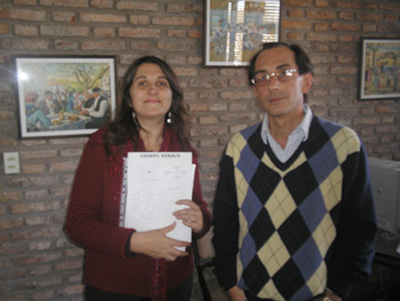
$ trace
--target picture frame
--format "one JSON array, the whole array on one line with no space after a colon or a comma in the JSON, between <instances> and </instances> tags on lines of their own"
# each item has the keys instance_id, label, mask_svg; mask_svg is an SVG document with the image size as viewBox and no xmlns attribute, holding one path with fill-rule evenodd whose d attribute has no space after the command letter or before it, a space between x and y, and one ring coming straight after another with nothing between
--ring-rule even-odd
<instances>
[{"instance_id":1,"label":"picture frame","mask_svg":"<svg viewBox=\"0 0 400 301\"><path fill-rule=\"evenodd\" d=\"M18 92L20 138L89 135L98 129L111 119L116 106L116 83L115 56L21 56L13 56L15 62Z\"/></svg>"},{"instance_id":2,"label":"picture frame","mask_svg":"<svg viewBox=\"0 0 400 301\"><path fill-rule=\"evenodd\" d=\"M282 7L281 0L243 0L239 1L219 0L205 0L204 21L204 52L203 67L234 67L247 66L252 57L261 47L264 42L278 42L280 38L281 8Z\"/></svg>"},{"instance_id":3,"label":"picture frame","mask_svg":"<svg viewBox=\"0 0 400 301\"><path fill-rule=\"evenodd\" d=\"M400 98L400 39L390 38L361 38L361 45L360 81L359 90L359 100L379 100Z\"/></svg>"}]
</instances>

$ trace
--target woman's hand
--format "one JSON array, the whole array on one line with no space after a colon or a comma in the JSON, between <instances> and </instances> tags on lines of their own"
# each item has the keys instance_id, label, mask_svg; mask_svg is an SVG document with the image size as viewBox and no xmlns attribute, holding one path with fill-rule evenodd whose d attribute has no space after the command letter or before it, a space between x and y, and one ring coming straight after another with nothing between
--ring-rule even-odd
<instances>
[{"instance_id":1,"label":"woman's hand","mask_svg":"<svg viewBox=\"0 0 400 301\"><path fill-rule=\"evenodd\" d=\"M176 225L176 221L170 225L166 227L161 229L143 232L136 232L131 236L130 245L130 249L132 252L144 254L151 257L155 259L165 259L169 261L174 261L177 257L186 256L189 254L184 251L180 251L173 247L188 247L191 243L176 240L171 238L167 237L167 233L173 230Z\"/></svg>"},{"instance_id":2,"label":"woman's hand","mask_svg":"<svg viewBox=\"0 0 400 301\"><path fill-rule=\"evenodd\" d=\"M199 206L194 202L190 200L180 200L175 203L178 205L187 205L189 208L182 209L174 212L173 214L177 219L182 220L183 224L189 227L194 231L192 232L199 233L203 228L203 215L201 210Z\"/></svg>"},{"instance_id":3,"label":"woman's hand","mask_svg":"<svg viewBox=\"0 0 400 301\"><path fill-rule=\"evenodd\" d=\"M243 290L238 288L239 287L235 286L230 289L229 288L228 295L230 300L233 301L245 301L246 299L245 295Z\"/></svg>"}]
</instances>

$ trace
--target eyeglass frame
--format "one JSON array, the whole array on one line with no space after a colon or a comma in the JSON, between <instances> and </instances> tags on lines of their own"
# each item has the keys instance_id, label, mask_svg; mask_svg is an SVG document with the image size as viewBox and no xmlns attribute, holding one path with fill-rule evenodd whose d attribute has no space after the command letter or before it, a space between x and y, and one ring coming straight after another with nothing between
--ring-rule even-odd
<instances>
[{"instance_id":1,"label":"eyeglass frame","mask_svg":"<svg viewBox=\"0 0 400 301\"><path fill-rule=\"evenodd\" d=\"M285 81L281 81L278 76L283 72L289 72L292 74L290 75L284 75L283 78L288 78L288 81L292 76L293 78L293 73L300 72L298 69L293 68L291 69L284 69L284 70L271 73L266 73L265 71L266 80L265 85L270 82L271 78L274 77L280 82L287 82ZM259 72L258 74L256 73L255 75L250 81L252 85L256 86L257 83L255 79L257 75L265 72Z\"/></svg>"}]
</instances>

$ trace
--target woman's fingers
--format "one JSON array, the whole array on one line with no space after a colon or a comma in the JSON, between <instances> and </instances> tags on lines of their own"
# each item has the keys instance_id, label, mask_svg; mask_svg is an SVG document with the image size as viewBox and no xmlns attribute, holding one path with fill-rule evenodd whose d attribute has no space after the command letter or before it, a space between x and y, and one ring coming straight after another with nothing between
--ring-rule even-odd
<instances>
[{"instance_id":1,"label":"woman's fingers","mask_svg":"<svg viewBox=\"0 0 400 301\"><path fill-rule=\"evenodd\" d=\"M185 251L177 250L176 247L186 247L190 245L190 243L167 237L167 233L171 231L175 228L176 224L175 222L170 225L161 229L143 232L135 232L131 237L130 246L131 251L134 252L144 254L156 259L160 259L163 258L170 261L174 261L177 257L186 256L189 254Z\"/></svg>"},{"instance_id":2,"label":"woman's fingers","mask_svg":"<svg viewBox=\"0 0 400 301\"><path fill-rule=\"evenodd\" d=\"M175 203L178 205L184 205L189 206L183 209L178 210L173 213L176 218L180 220L182 220L183 224L189 227L196 233L200 232L202 230L203 226L203 216L202 212L200 208L196 203L191 201L192 200L180 200Z\"/></svg>"}]
</instances>

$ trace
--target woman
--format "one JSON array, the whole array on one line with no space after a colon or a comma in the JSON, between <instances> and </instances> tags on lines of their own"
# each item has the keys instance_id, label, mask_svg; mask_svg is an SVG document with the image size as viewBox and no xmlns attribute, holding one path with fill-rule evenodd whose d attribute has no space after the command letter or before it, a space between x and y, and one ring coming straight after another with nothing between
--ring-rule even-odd
<instances>
[{"instance_id":1,"label":"woman","mask_svg":"<svg viewBox=\"0 0 400 301\"><path fill-rule=\"evenodd\" d=\"M84 278L86 300L189 300L192 286L193 258L189 243L170 238L165 235L175 228L175 224L154 231L140 232L119 226L120 204L123 170L123 159L130 151L189 151L193 153L193 163L197 165L197 153L190 145L188 135L186 110L183 104L183 95L173 71L163 60L152 56L147 56L136 60L127 71L123 81L122 100L114 120L107 126L93 134L85 147L76 175L66 220L66 230L70 238L85 249ZM208 230L211 223L211 216L203 199L200 187L198 168L196 168L195 180L192 200L178 200L177 204L189 206L174 212L174 216L192 229L194 237L202 237ZM187 247L184 252L174 247Z\"/></svg>"}]
</instances>

